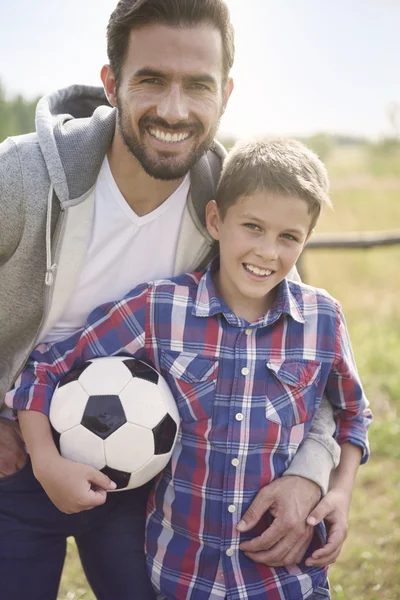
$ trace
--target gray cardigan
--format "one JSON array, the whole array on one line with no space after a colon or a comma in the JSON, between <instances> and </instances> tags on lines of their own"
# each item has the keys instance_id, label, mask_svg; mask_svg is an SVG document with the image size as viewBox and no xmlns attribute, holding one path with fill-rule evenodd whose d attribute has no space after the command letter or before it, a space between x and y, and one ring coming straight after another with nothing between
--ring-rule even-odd
<instances>
[{"instance_id":1,"label":"gray cardigan","mask_svg":"<svg viewBox=\"0 0 400 600\"><path fill-rule=\"evenodd\" d=\"M49 330L62 314L72 293L85 255L91 229L94 201L93 189L104 157L111 143L115 128L116 111L109 106L102 88L72 86L42 99L38 104L36 115L36 133L8 139L0 145L0 408L4 401L4 394L13 384L40 335ZM205 228L204 211L207 202L215 196L215 189L226 152L217 141L191 170L191 187L181 226L173 276L191 270L205 263L212 253L212 239ZM308 438L299 451L286 474L299 474L315 481L326 491L331 469L338 463L338 447L331 436L335 428L331 410L326 401L318 413Z\"/></svg>"}]
</instances>

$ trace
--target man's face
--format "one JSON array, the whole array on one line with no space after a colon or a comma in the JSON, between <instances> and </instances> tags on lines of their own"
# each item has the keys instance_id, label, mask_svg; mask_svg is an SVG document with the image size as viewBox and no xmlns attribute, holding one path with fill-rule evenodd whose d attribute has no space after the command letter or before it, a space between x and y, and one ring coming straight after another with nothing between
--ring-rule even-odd
<instances>
[{"instance_id":1,"label":"man's face","mask_svg":"<svg viewBox=\"0 0 400 600\"><path fill-rule=\"evenodd\" d=\"M237 315L252 321L265 314L274 301L276 287L291 270L299 257L309 236L311 221L307 203L301 198L279 194L269 191L261 191L251 195L242 197L234 204L227 209L225 216L222 220L218 208L214 201L209 203L206 210L207 226L210 233L219 242L220 256L220 268L216 282L222 296L228 305Z\"/></svg>"},{"instance_id":2,"label":"man's face","mask_svg":"<svg viewBox=\"0 0 400 600\"><path fill-rule=\"evenodd\" d=\"M121 73L121 77L116 93L117 98L119 131L126 145L148 174L156 179L173 180L183 177L209 147L214 137L231 90L230 80L223 89L222 78L222 43L220 31L207 25L191 28L168 27L156 24L132 30L128 51Z\"/></svg>"}]
</instances>

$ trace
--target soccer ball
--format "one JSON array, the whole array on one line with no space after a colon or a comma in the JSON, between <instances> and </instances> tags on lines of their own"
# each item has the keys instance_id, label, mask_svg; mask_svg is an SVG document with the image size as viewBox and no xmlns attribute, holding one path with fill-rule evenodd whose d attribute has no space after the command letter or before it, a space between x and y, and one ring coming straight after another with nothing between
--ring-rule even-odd
<instances>
[{"instance_id":1,"label":"soccer ball","mask_svg":"<svg viewBox=\"0 0 400 600\"><path fill-rule=\"evenodd\" d=\"M59 383L52 398L49 416L56 442L62 456L71 460L91 465L109 476L117 485L117 490L125 490L141 486L150 480L166 466L171 456L178 432L179 415L174 398L165 380L156 370L144 362L124 356L98 358L85 362L82 366L68 373Z\"/></svg>"}]
</instances>

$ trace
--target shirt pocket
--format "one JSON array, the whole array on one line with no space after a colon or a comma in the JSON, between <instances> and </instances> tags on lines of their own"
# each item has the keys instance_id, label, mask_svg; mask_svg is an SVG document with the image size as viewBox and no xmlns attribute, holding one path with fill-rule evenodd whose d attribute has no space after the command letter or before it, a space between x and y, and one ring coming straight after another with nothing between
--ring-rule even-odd
<instances>
[{"instance_id":1,"label":"shirt pocket","mask_svg":"<svg viewBox=\"0 0 400 600\"><path fill-rule=\"evenodd\" d=\"M320 361L302 359L296 360L284 359L286 360L268 360L266 364L267 371L266 418L286 428L305 423L313 418L317 404L317 384L319 380L321 365Z\"/></svg>"},{"instance_id":2,"label":"shirt pocket","mask_svg":"<svg viewBox=\"0 0 400 600\"><path fill-rule=\"evenodd\" d=\"M218 371L218 362L216 358L189 353L168 351L163 350L161 354L161 364L164 376L166 378L176 400L181 418L186 422L195 422L211 418L214 401L216 382Z\"/></svg>"}]
</instances>

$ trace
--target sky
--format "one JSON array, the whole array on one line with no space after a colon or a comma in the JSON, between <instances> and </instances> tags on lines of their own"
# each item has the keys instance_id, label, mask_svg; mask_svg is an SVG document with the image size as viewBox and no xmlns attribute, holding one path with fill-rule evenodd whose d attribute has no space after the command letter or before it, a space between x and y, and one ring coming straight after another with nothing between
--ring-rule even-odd
<instances>
[{"instance_id":1,"label":"sky","mask_svg":"<svg viewBox=\"0 0 400 600\"><path fill-rule=\"evenodd\" d=\"M236 35L236 58L232 74L235 81L235 89L221 123L221 134L237 137L262 137L266 135L307 135L318 132L336 133L376 138L390 134L388 107L395 102L400 103L400 0L281 0L228 0ZM107 61L105 31L108 18L116 4L116 0L22 0L15 2L0 0L0 79L9 95L20 93L31 98L74 83L101 84L99 74L101 66Z\"/></svg>"}]
</instances>

